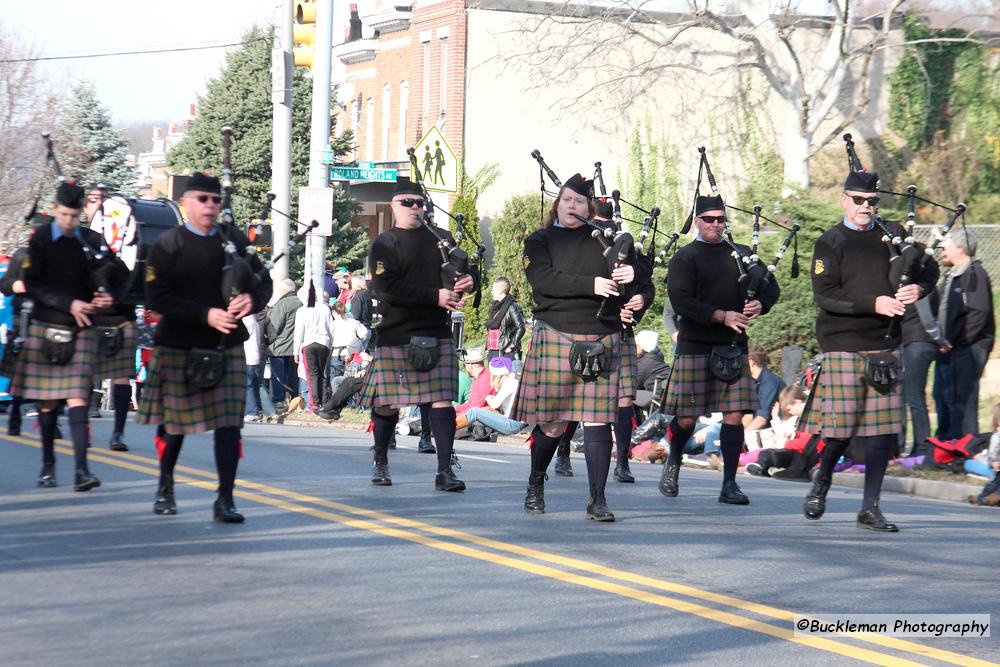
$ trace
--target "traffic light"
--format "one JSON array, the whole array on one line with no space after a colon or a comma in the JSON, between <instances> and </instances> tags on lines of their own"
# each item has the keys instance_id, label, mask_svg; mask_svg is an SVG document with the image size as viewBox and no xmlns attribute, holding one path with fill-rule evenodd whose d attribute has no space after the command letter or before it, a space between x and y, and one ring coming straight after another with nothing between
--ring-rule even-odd
<instances>
[{"instance_id":1,"label":"traffic light","mask_svg":"<svg viewBox=\"0 0 1000 667\"><path fill-rule=\"evenodd\" d=\"M314 60L314 46L316 31L316 0L300 0L294 4L293 42L297 46L293 47L293 60L295 66L312 67Z\"/></svg>"},{"instance_id":2,"label":"traffic light","mask_svg":"<svg viewBox=\"0 0 1000 667\"><path fill-rule=\"evenodd\" d=\"M271 247L273 242L272 229L270 224L255 223L249 225L247 229L247 237L252 245L258 247Z\"/></svg>"}]
</instances>

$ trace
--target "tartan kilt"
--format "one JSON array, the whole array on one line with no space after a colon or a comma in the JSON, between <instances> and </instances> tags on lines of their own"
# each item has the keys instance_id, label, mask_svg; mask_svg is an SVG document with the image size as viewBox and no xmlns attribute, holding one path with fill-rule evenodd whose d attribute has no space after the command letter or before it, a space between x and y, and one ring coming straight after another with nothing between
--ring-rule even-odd
<instances>
[{"instance_id":1,"label":"tartan kilt","mask_svg":"<svg viewBox=\"0 0 1000 667\"><path fill-rule=\"evenodd\" d=\"M135 421L142 424L162 424L168 433L175 435L195 433L233 426L242 429L245 410L246 390L245 361L242 345L225 349L223 378L217 386L206 391L188 385L184 371L189 350L158 346L154 348L147 370L147 375Z\"/></svg>"},{"instance_id":2,"label":"tartan kilt","mask_svg":"<svg viewBox=\"0 0 1000 667\"><path fill-rule=\"evenodd\" d=\"M800 422L799 431L837 439L845 439L855 436L893 435L901 432L904 415L900 383L888 394L880 394L864 381L864 353L852 352L825 352L823 356L821 369L814 382L806 408ZM898 360L900 354L898 349L893 351Z\"/></svg>"},{"instance_id":3,"label":"tartan kilt","mask_svg":"<svg viewBox=\"0 0 1000 667\"><path fill-rule=\"evenodd\" d=\"M377 348L361 393L360 405L369 408L388 406L403 407L443 401L456 401L459 369L453 338L439 338L440 360L434 368L422 372L414 370L407 360L408 345L389 346L383 345Z\"/></svg>"},{"instance_id":4,"label":"tartan kilt","mask_svg":"<svg viewBox=\"0 0 1000 667\"><path fill-rule=\"evenodd\" d=\"M125 378L134 379L136 375L136 352L138 341L138 331L135 323L126 321L122 326L123 334L123 341L121 349L115 354L111 356L105 356L97 352L94 376L95 384L99 384L103 379L114 379Z\"/></svg>"},{"instance_id":5,"label":"tartan kilt","mask_svg":"<svg viewBox=\"0 0 1000 667\"><path fill-rule=\"evenodd\" d=\"M620 333L596 334L591 335L573 334L572 340L597 341L603 339L611 343L611 360L607 374L592 382L585 382L572 372L569 360L571 343L570 334L562 335L541 322L536 322L525 359L524 366L510 418L530 424L564 421L576 421L606 424L617 420L618 402L623 387L635 386L631 378L620 379L622 367L622 342Z\"/></svg>"},{"instance_id":6,"label":"tartan kilt","mask_svg":"<svg viewBox=\"0 0 1000 667\"><path fill-rule=\"evenodd\" d=\"M662 408L663 413L688 417L708 415L714 412L735 412L752 413L758 409L758 397L750 374L747 354L741 355L742 367L740 376L730 384L715 378L710 369L709 354L695 354L675 355L665 402Z\"/></svg>"},{"instance_id":7,"label":"tartan kilt","mask_svg":"<svg viewBox=\"0 0 1000 667\"><path fill-rule=\"evenodd\" d=\"M92 377L96 353L96 336L93 328L80 329L75 333L74 354L66 365L49 364L42 355L42 346L45 329L50 325L37 321L30 324L29 333L21 353L18 357L15 371L12 378L9 393L26 399L45 400L78 399L89 400L92 387Z\"/></svg>"},{"instance_id":8,"label":"tartan kilt","mask_svg":"<svg viewBox=\"0 0 1000 667\"><path fill-rule=\"evenodd\" d=\"M637 350L633 331L625 330L621 337L621 360L619 372L619 398L635 398L638 382Z\"/></svg>"}]
</instances>

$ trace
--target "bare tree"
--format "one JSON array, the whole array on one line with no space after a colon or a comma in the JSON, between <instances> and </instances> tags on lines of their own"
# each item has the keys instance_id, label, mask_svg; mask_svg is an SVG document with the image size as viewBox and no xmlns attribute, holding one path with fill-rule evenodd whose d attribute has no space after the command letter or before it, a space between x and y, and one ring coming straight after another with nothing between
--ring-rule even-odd
<instances>
[{"instance_id":1,"label":"bare tree","mask_svg":"<svg viewBox=\"0 0 1000 667\"><path fill-rule=\"evenodd\" d=\"M863 16L853 0L830 0L826 17L799 14L796 0L728 0L686 0L686 11L670 13L662 9L683 4L664 0L600 0L600 4L582 4L577 0L567 0L550 13L530 15L516 30L525 45L506 57L508 63L531 70L529 90L563 84L566 93L558 106L564 111L578 109L582 103L629 106L643 96L695 97L699 103L713 98L713 109L692 107L690 100L674 105L674 113L708 115L733 109L749 87L766 91L758 113L775 115L773 139L784 159L784 183L805 188L809 186L809 159L863 116L871 101L872 87L884 85L885 52L906 47L899 25L904 0L871 3ZM972 36L933 41L979 41Z\"/></svg>"},{"instance_id":2,"label":"bare tree","mask_svg":"<svg viewBox=\"0 0 1000 667\"><path fill-rule=\"evenodd\" d=\"M49 130L58 109L58 98L42 77L32 59L35 54L31 48L20 43L0 27L0 239L10 245L23 231L23 217L42 188L47 170L41 132Z\"/></svg>"}]
</instances>

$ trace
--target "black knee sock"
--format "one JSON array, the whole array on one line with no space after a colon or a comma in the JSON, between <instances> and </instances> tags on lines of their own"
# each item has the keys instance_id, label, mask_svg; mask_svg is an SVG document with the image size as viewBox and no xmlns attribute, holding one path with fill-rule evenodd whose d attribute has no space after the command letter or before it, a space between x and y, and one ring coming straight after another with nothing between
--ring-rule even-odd
<instances>
[{"instance_id":1,"label":"black knee sock","mask_svg":"<svg viewBox=\"0 0 1000 667\"><path fill-rule=\"evenodd\" d=\"M131 389L130 385L126 385L112 384L112 402L114 413L114 432L119 434L123 433L129 407L131 400Z\"/></svg>"},{"instance_id":2,"label":"black knee sock","mask_svg":"<svg viewBox=\"0 0 1000 667\"><path fill-rule=\"evenodd\" d=\"M567 422L567 425L565 431L559 438L558 449L560 456L569 454L572 440L580 424L578 421Z\"/></svg>"},{"instance_id":3,"label":"black knee sock","mask_svg":"<svg viewBox=\"0 0 1000 667\"><path fill-rule=\"evenodd\" d=\"M420 414L421 424L421 434L429 438L432 436L432 428L430 422L430 411L431 409L429 404L422 404L418 406Z\"/></svg>"},{"instance_id":4,"label":"black knee sock","mask_svg":"<svg viewBox=\"0 0 1000 667\"><path fill-rule=\"evenodd\" d=\"M828 479L831 477L834 467L848 447L850 442L850 439L842 439L824 438L824 448L821 454L819 469L816 473Z\"/></svg>"},{"instance_id":5,"label":"black knee sock","mask_svg":"<svg viewBox=\"0 0 1000 667\"><path fill-rule=\"evenodd\" d=\"M874 505L879 496L886 469L890 458L895 437L891 435L865 437L865 469L864 494L862 510L868 509Z\"/></svg>"},{"instance_id":6,"label":"black knee sock","mask_svg":"<svg viewBox=\"0 0 1000 667\"><path fill-rule=\"evenodd\" d=\"M434 407L428 409L430 427L435 442L438 467L438 472L443 472L451 467L451 455L453 450L456 428L456 412L454 406Z\"/></svg>"},{"instance_id":7,"label":"black knee sock","mask_svg":"<svg viewBox=\"0 0 1000 667\"><path fill-rule=\"evenodd\" d=\"M545 472L560 444L560 437L551 437L545 434L539 426L535 426L530 435L530 448L531 468L533 472Z\"/></svg>"},{"instance_id":8,"label":"black knee sock","mask_svg":"<svg viewBox=\"0 0 1000 667\"><path fill-rule=\"evenodd\" d=\"M612 429L610 425L602 425L592 426L584 425L584 450L587 467L589 486L596 487L598 491L604 491L610 466L612 446L611 439Z\"/></svg>"},{"instance_id":9,"label":"black knee sock","mask_svg":"<svg viewBox=\"0 0 1000 667\"><path fill-rule=\"evenodd\" d=\"M374 464L387 464L388 460L387 456L388 446L398 420L398 411L394 411L389 415L383 415L373 409L371 413L371 417L373 424L374 452Z\"/></svg>"},{"instance_id":10,"label":"black knee sock","mask_svg":"<svg viewBox=\"0 0 1000 667\"><path fill-rule=\"evenodd\" d=\"M627 463L630 457L631 441L634 424L635 411L633 405L623 407L619 406L616 421L614 424L614 431L618 464Z\"/></svg>"},{"instance_id":11,"label":"black knee sock","mask_svg":"<svg viewBox=\"0 0 1000 667\"><path fill-rule=\"evenodd\" d=\"M670 465L680 465L683 452L686 444L691 437L694 429L683 429L679 424L675 416L668 426L669 453L667 463Z\"/></svg>"},{"instance_id":12,"label":"black knee sock","mask_svg":"<svg viewBox=\"0 0 1000 667\"><path fill-rule=\"evenodd\" d=\"M184 435L175 435L167 434L165 430L161 433L158 432L157 437L161 439L163 444L160 454L160 480L161 486L168 478L172 479L174 471L184 440Z\"/></svg>"},{"instance_id":13,"label":"black knee sock","mask_svg":"<svg viewBox=\"0 0 1000 667\"><path fill-rule=\"evenodd\" d=\"M58 417L55 411L39 411L38 416L42 448L43 465L54 465L55 461L54 450L54 439L55 429Z\"/></svg>"},{"instance_id":14,"label":"black knee sock","mask_svg":"<svg viewBox=\"0 0 1000 667\"><path fill-rule=\"evenodd\" d=\"M744 441L744 429L742 425L731 425L723 423L720 428L720 447L723 459L723 482L735 481L740 455L743 449Z\"/></svg>"},{"instance_id":15,"label":"black knee sock","mask_svg":"<svg viewBox=\"0 0 1000 667\"><path fill-rule=\"evenodd\" d=\"M239 455L240 429L234 426L216 428L214 432L214 441L215 459L219 481L218 491L219 497L231 499L235 485Z\"/></svg>"},{"instance_id":16,"label":"black knee sock","mask_svg":"<svg viewBox=\"0 0 1000 667\"><path fill-rule=\"evenodd\" d=\"M22 419L21 411L21 407L23 400L20 396L13 396L10 403L8 414L8 424L20 427Z\"/></svg>"},{"instance_id":17,"label":"black knee sock","mask_svg":"<svg viewBox=\"0 0 1000 667\"><path fill-rule=\"evenodd\" d=\"M73 444L75 461L77 470L87 470L87 448L89 440L88 406L81 406L77 407L69 408L68 421Z\"/></svg>"}]
</instances>

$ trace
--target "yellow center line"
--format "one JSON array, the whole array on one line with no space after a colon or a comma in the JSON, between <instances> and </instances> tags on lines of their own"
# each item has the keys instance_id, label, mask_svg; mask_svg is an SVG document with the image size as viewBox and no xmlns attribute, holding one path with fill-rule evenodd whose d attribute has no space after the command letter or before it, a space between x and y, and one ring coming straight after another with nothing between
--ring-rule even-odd
<instances>
[{"instance_id":1,"label":"yellow center line","mask_svg":"<svg viewBox=\"0 0 1000 667\"><path fill-rule=\"evenodd\" d=\"M882 665L915 665L920 663L821 637L795 636L791 628L794 612L612 568L590 562L515 545L419 521L403 518L258 483L240 480L239 486L271 495L238 490L235 495L245 499L393 538L405 540L440 550L508 567L552 579L582 586L686 613L742 629L750 630L799 644ZM590 574L702 599L787 622L789 627L777 626L706 606L501 555L375 523L366 519L372 519L403 528L413 529L586 572ZM845 637L959 665L990 665L994 663L896 638L870 634L844 633ZM91 450L91 459L145 474L158 475L158 460L136 454ZM184 476L176 476L175 481L214 491L215 484ZM178 464L177 470L195 476L215 480L215 473ZM308 503L367 518L359 519L295 503ZM7 436L9 440L36 447L38 442ZM57 447L59 453L72 454L69 448Z\"/></svg>"}]
</instances>

